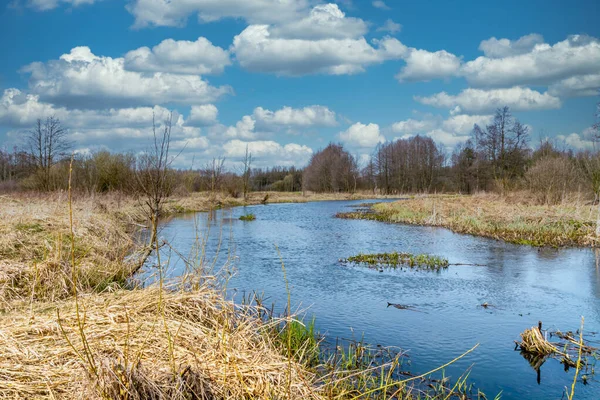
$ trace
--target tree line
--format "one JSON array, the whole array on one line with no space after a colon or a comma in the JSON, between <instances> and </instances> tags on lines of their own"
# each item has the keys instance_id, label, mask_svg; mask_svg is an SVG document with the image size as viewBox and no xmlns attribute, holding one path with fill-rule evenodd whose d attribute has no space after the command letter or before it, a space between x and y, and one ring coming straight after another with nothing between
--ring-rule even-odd
<instances>
[{"instance_id":1,"label":"tree line","mask_svg":"<svg viewBox=\"0 0 600 400\"><path fill-rule=\"evenodd\" d=\"M91 192L108 192L115 191L148 195L158 189L149 186L162 184L160 191L168 194L200 191L225 192L234 197L247 196L250 191L273 191L352 192L363 190L384 194L448 192L473 193L479 191L508 191L518 189L528 189L542 202L558 202L576 191L598 199L600 192L600 153L596 150L578 151L562 150L548 140L540 142L533 150L528 127L512 116L508 106L497 110L491 123L485 126L474 125L470 139L457 146L451 154L429 137L417 136L378 144L366 165L361 168L357 159L340 144L332 143L314 154L305 168L288 167L254 168L252 154L247 150L240 169L227 168L224 158L215 158L200 168L178 169L172 167L173 154L169 158L170 124L167 120L157 133L155 124L150 150L140 154L102 151L72 155L67 132L55 116L39 120L27 135L22 147L0 150L0 191L36 189L47 191L65 189L68 184L68 169L72 167L73 185L76 190ZM595 125L596 133L600 127Z\"/></svg>"}]
</instances>

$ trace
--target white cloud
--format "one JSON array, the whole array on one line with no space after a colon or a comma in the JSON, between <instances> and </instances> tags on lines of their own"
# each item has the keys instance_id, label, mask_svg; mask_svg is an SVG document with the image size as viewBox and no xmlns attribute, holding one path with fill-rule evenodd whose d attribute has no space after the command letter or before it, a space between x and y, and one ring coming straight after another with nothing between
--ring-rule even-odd
<instances>
[{"instance_id":1,"label":"white cloud","mask_svg":"<svg viewBox=\"0 0 600 400\"><path fill-rule=\"evenodd\" d=\"M379 32L388 32L392 34L394 34L400 32L402 28L402 24L396 23L392 20L391 19L387 19L386 21L381 27L377 28L378 33Z\"/></svg>"},{"instance_id":2,"label":"white cloud","mask_svg":"<svg viewBox=\"0 0 600 400\"><path fill-rule=\"evenodd\" d=\"M384 10L390 10L391 8L385 4L385 2L381 0L374 0L376 1L372 1L372 3L373 7Z\"/></svg>"},{"instance_id":3,"label":"white cloud","mask_svg":"<svg viewBox=\"0 0 600 400\"><path fill-rule=\"evenodd\" d=\"M98 126L107 128L120 127L137 128L151 126L153 116L158 124L169 118L170 113L168 109L159 106L115 109L93 110L68 109L64 107L56 107L49 103L41 102L38 95L26 94L17 89L12 88L5 90L0 100L0 124L8 126L26 128L32 127L37 119L52 116L59 118L65 127L75 129L87 128ZM173 113L174 124L180 122L183 117L177 113Z\"/></svg>"},{"instance_id":4,"label":"white cloud","mask_svg":"<svg viewBox=\"0 0 600 400\"><path fill-rule=\"evenodd\" d=\"M337 4L330 3L316 6L312 9L307 17L281 25L274 26L271 30L272 35L280 38L291 39L304 39L313 40L326 38L331 39L336 39L355 38L364 35L368 30L367 25L363 20L356 18L349 18L340 10Z\"/></svg>"},{"instance_id":5,"label":"white cloud","mask_svg":"<svg viewBox=\"0 0 600 400\"><path fill-rule=\"evenodd\" d=\"M288 39L273 37L268 25L251 25L234 38L232 50L241 66L251 71L272 73L295 76L319 73L337 75L358 73L364 71L366 66L380 63L386 60L400 58L407 48L395 38L386 38L376 41L377 49L368 44L364 37L356 39L322 39L318 40Z\"/></svg>"},{"instance_id":6,"label":"white cloud","mask_svg":"<svg viewBox=\"0 0 600 400\"><path fill-rule=\"evenodd\" d=\"M385 142L385 137L380 132L379 125L372 123L366 125L359 122L349 127L347 130L338 134L341 141L350 146L360 148L374 148L377 144Z\"/></svg>"},{"instance_id":7,"label":"white cloud","mask_svg":"<svg viewBox=\"0 0 600 400\"><path fill-rule=\"evenodd\" d=\"M76 7L78 6L92 4L101 0L25 0L26 6L31 8L37 11L47 11L56 8L62 4L68 5ZM16 1L12 4L19 5L22 1Z\"/></svg>"},{"instance_id":8,"label":"white cloud","mask_svg":"<svg viewBox=\"0 0 600 400\"><path fill-rule=\"evenodd\" d=\"M508 54L504 57L498 58L480 57L465 64L462 69L462 73L471 85L479 86L547 85L576 76L600 73L600 43L598 39L583 35L572 35L565 40L552 45L541 43L534 44L529 52L518 54L528 47L524 46L519 52L494 49L491 53L495 56L502 54ZM509 45L509 50L513 49Z\"/></svg>"},{"instance_id":9,"label":"white cloud","mask_svg":"<svg viewBox=\"0 0 600 400\"><path fill-rule=\"evenodd\" d=\"M291 165L302 166L307 164L313 152L312 149L307 146L293 143L282 145L274 141L243 141L235 139L228 142L223 145L224 155L229 158L238 159L245 156L246 148L252 154L253 160L253 164L262 166L269 165L293 166Z\"/></svg>"},{"instance_id":10,"label":"white cloud","mask_svg":"<svg viewBox=\"0 0 600 400\"><path fill-rule=\"evenodd\" d=\"M590 127L580 134L576 133L566 134L561 134L556 136L556 140L563 143L569 147L578 150L590 150L598 148L598 143L593 136L593 131Z\"/></svg>"},{"instance_id":11,"label":"white cloud","mask_svg":"<svg viewBox=\"0 0 600 400\"><path fill-rule=\"evenodd\" d=\"M536 34L529 34L522 37L515 41L504 38L500 39L493 37L487 40L484 40L480 43L479 50L483 51L486 57L493 58L501 58L528 53L534 49L536 45L545 43L542 35Z\"/></svg>"},{"instance_id":12,"label":"white cloud","mask_svg":"<svg viewBox=\"0 0 600 400\"><path fill-rule=\"evenodd\" d=\"M455 115L450 117L444 121L441 126L444 130L464 135L465 134L470 134L475 124L481 126L485 126L491 123L493 119L493 115L468 115L463 114L459 115Z\"/></svg>"},{"instance_id":13,"label":"white cloud","mask_svg":"<svg viewBox=\"0 0 600 400\"><path fill-rule=\"evenodd\" d=\"M194 126L206 126L213 125L217 123L218 110L216 106L212 104L207 104L205 105L195 105L191 107L190 115L186 122L187 125Z\"/></svg>"},{"instance_id":14,"label":"white cloud","mask_svg":"<svg viewBox=\"0 0 600 400\"><path fill-rule=\"evenodd\" d=\"M470 136L468 135L462 135L452 132L447 131L442 129L435 129L425 134L432 139L437 143L442 144L448 150L452 149L458 144L466 142Z\"/></svg>"},{"instance_id":15,"label":"white cloud","mask_svg":"<svg viewBox=\"0 0 600 400\"><path fill-rule=\"evenodd\" d=\"M547 93L541 93L531 89L522 87L513 87L506 89L498 89L486 90L469 88L462 91L457 95L450 95L445 92L438 93L428 97L415 96L415 100L423 104L441 108L454 109L454 112L462 112L471 114L491 111L503 106L508 106L515 111L520 111L550 109L555 109L561 106L560 99Z\"/></svg>"},{"instance_id":16,"label":"white cloud","mask_svg":"<svg viewBox=\"0 0 600 400\"><path fill-rule=\"evenodd\" d=\"M280 0L276 1L268 0L133 0L126 8L135 18L134 27L139 28L150 26L181 26L185 25L190 15L197 15L199 20L203 22L209 22L224 18L241 18L251 23L270 23L295 20L308 10L308 0Z\"/></svg>"},{"instance_id":17,"label":"white cloud","mask_svg":"<svg viewBox=\"0 0 600 400\"><path fill-rule=\"evenodd\" d=\"M284 129L288 129L287 134L291 128L306 128L314 126L333 126L337 125L336 114L324 106L315 105L302 108L294 108L286 106L278 110L273 111L260 107L255 108L252 115L246 115L233 126L215 125L210 131L210 136L216 140L229 139L238 139L251 140L271 135Z\"/></svg>"},{"instance_id":18,"label":"white cloud","mask_svg":"<svg viewBox=\"0 0 600 400\"><path fill-rule=\"evenodd\" d=\"M43 118L46 116L56 115L60 119L66 112L65 108L58 109L47 103L43 103L39 102L39 96L22 93L19 89L11 88L5 90L0 100L0 124L15 127L32 127L37 118Z\"/></svg>"},{"instance_id":19,"label":"white cloud","mask_svg":"<svg viewBox=\"0 0 600 400\"><path fill-rule=\"evenodd\" d=\"M424 133L428 131L433 129L439 125L439 121L436 119L427 119L423 120L407 119L409 120L400 121L392 124L391 128L392 132L399 134L408 135L412 135L420 133Z\"/></svg>"},{"instance_id":20,"label":"white cloud","mask_svg":"<svg viewBox=\"0 0 600 400\"><path fill-rule=\"evenodd\" d=\"M128 52L124 58L125 70L145 72L162 72L193 75L216 74L222 73L225 67L231 64L228 51L213 45L207 38L200 37L195 41L191 41L167 39L152 48L142 47Z\"/></svg>"},{"instance_id":21,"label":"white cloud","mask_svg":"<svg viewBox=\"0 0 600 400\"><path fill-rule=\"evenodd\" d=\"M553 95L558 96L572 97L595 96L600 95L600 73L594 74L576 76L565 79L549 86L548 92Z\"/></svg>"},{"instance_id":22,"label":"white cloud","mask_svg":"<svg viewBox=\"0 0 600 400\"><path fill-rule=\"evenodd\" d=\"M302 127L313 126L333 126L337 125L336 114L325 106L314 105L298 109L296 109L286 106L279 110L273 111L259 107L255 108L253 115L254 119L261 125L270 126L276 125L281 126L298 126Z\"/></svg>"},{"instance_id":23,"label":"white cloud","mask_svg":"<svg viewBox=\"0 0 600 400\"><path fill-rule=\"evenodd\" d=\"M188 104L200 104L213 102L222 96L231 92L231 88L227 86L213 87L196 75L182 75L166 73L155 73L143 74L138 72L128 71L124 68L124 59L94 55L88 47L75 47L70 53L62 55L59 60L52 60L46 63L36 62L23 68L24 72L30 73L29 85L32 93L39 95L42 100L50 100L56 104L87 108L106 108L112 106L144 105L163 104L172 102Z\"/></svg>"},{"instance_id":24,"label":"white cloud","mask_svg":"<svg viewBox=\"0 0 600 400\"><path fill-rule=\"evenodd\" d=\"M231 126L226 129L224 133L225 138L236 138L248 140L255 139L257 136L256 132L254 131L256 122L251 116L243 116L241 120L237 122L235 126Z\"/></svg>"},{"instance_id":25,"label":"white cloud","mask_svg":"<svg viewBox=\"0 0 600 400\"><path fill-rule=\"evenodd\" d=\"M461 58L442 50L434 52L418 49L410 49L406 58L405 56L406 65L395 77L400 81L428 81L434 79L455 76L459 73L461 62Z\"/></svg>"},{"instance_id":26,"label":"white cloud","mask_svg":"<svg viewBox=\"0 0 600 400\"><path fill-rule=\"evenodd\" d=\"M400 138L406 138L417 135L421 135L430 137L443 145L448 149L453 148L456 144L464 142L468 140L472 131L474 124L484 126L490 123L493 119L493 115L459 115L451 116L445 120L440 116L428 115L421 120L409 119L392 124L391 129L394 133L401 134Z\"/></svg>"}]
</instances>

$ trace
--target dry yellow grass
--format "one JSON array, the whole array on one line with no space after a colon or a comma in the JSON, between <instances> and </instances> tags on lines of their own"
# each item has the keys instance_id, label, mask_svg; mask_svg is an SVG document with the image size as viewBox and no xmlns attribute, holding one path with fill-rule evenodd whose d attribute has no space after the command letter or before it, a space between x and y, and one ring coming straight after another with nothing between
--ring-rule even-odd
<instances>
[{"instance_id":1,"label":"dry yellow grass","mask_svg":"<svg viewBox=\"0 0 600 400\"><path fill-rule=\"evenodd\" d=\"M84 353L73 300L37 304L27 313L17 310L0 316L0 397L29 398L91 398L152 399L187 398L193 393L207 393L211 399L259 399L284 398L290 390L293 398L320 398L313 386L313 376L296 363L289 363L261 331L264 327L251 308L236 308L214 289L204 286L192 291L180 292L164 292L161 301L158 288L85 296L80 299L80 305L85 312L84 331L94 360L90 363L79 355ZM165 313L159 312L160 301Z\"/></svg>"},{"instance_id":2,"label":"dry yellow grass","mask_svg":"<svg viewBox=\"0 0 600 400\"><path fill-rule=\"evenodd\" d=\"M0 398L109 398L132 399L208 398L213 399L319 398L311 373L298 363L289 361L263 331L268 328L257 316L255 307L240 308L227 301L218 289L204 284L184 291L154 287L124 291L123 285L137 263L124 261L136 247L130 236L143 215L135 199L112 196L83 196L73 201L78 304L73 296L70 231L67 195L59 194L0 197ZM211 282L206 277L195 281Z\"/></svg>"},{"instance_id":3,"label":"dry yellow grass","mask_svg":"<svg viewBox=\"0 0 600 400\"><path fill-rule=\"evenodd\" d=\"M349 216L369 218L383 221L445 227L456 232L489 237L514 243L538 246L599 246L600 238L595 235L597 207L576 199L567 203L556 205L536 205L522 194L503 196L492 194L478 194L470 196L436 196L418 197L391 203L383 203L373 206L375 214L355 215Z\"/></svg>"},{"instance_id":4,"label":"dry yellow grass","mask_svg":"<svg viewBox=\"0 0 600 400\"><path fill-rule=\"evenodd\" d=\"M55 300L71 296L73 292L71 280L69 223L68 210L64 194L57 194L44 197L4 197L0 199L0 310L13 300ZM79 290L83 292L105 290L122 283L128 276L132 266L124 262L125 256L133 250L134 243L124 221L106 207L102 206L93 198L85 198L74 203L75 254L78 267Z\"/></svg>"}]
</instances>

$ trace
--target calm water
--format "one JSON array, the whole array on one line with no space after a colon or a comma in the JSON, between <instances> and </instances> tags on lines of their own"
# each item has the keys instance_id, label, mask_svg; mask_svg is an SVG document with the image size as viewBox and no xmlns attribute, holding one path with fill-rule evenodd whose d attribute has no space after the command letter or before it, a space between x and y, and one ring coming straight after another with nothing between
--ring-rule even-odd
<instances>
[{"instance_id":1,"label":"calm water","mask_svg":"<svg viewBox=\"0 0 600 400\"><path fill-rule=\"evenodd\" d=\"M536 383L536 373L514 348L514 342L523 330L543 321L545 328L575 331L579 327L581 315L585 316L585 332L600 331L600 271L597 266L595 252L588 249L540 250L477 237L455 234L445 229L381 223L373 221L335 219L333 215L365 201L345 201L256 206L220 211L212 218L208 248L211 253L222 236L221 265L229 249L234 251L236 273L228 283L228 293L240 302L243 293L263 292L267 300L283 307L286 302L285 284L277 246L284 261L291 290L293 309L307 309L307 315L315 315L319 331L331 337L364 338L368 343L399 347L409 352L412 372L421 373L447 362L478 343L479 347L471 354L446 369L446 375L456 378L472 366L471 381L491 398L502 390L502 399L560 399L572 380L574 371L566 373L557 360L549 360L541 367L541 386ZM486 266L453 266L439 273L408 271L379 272L365 268L339 265L339 259L361 252L388 252L393 250L441 255L453 263L482 264ZM208 222L207 213L173 219L164 226L161 234L182 254L189 254L197 235L205 233ZM600 399L600 383L597 378L586 386L578 384L575 398L580 399ZM184 263L173 253L170 273L177 274L184 270ZM424 312L415 312L386 307L388 302L412 305ZM257 221L243 222L236 218L246 213L255 213ZM498 306L487 310L477 306L484 302ZM599 334L591 339L600 340Z\"/></svg>"}]
</instances>

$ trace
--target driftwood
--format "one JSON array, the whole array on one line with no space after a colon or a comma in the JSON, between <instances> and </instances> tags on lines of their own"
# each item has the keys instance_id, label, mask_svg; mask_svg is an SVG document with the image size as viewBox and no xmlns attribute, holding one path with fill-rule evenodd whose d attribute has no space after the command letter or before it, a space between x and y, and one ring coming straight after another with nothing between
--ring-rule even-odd
<instances>
[{"instance_id":1,"label":"driftwood","mask_svg":"<svg viewBox=\"0 0 600 400\"><path fill-rule=\"evenodd\" d=\"M387 305L387 307L391 307L390 306L401 310L405 310L424 313L425 312L416 309L412 306L393 303L388 302Z\"/></svg>"}]
</instances>

